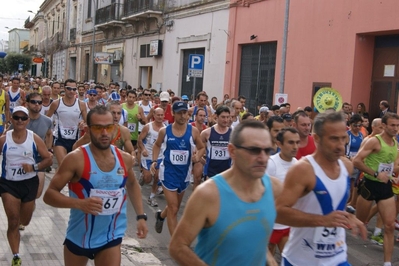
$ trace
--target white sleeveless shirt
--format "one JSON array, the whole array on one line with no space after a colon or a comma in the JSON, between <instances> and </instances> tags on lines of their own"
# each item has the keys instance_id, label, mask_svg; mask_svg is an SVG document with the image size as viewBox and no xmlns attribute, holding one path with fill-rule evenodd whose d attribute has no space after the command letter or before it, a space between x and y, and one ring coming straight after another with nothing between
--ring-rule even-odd
<instances>
[{"instance_id":1,"label":"white sleeveless shirt","mask_svg":"<svg viewBox=\"0 0 399 266\"><path fill-rule=\"evenodd\" d=\"M314 265L323 266L338 265L347 261L347 250L345 229L341 227L332 228L328 227L291 227L288 241L285 246L282 255L287 261L293 265ZM338 160L340 167L340 174L338 178L334 180L330 179L316 162L311 154L305 157L313 167L316 178L316 184L313 190L303 197L299 199L293 207L294 208L307 213L322 215L326 215L336 210L345 210L347 200L349 195L350 181L346 167L342 161Z\"/></svg>"},{"instance_id":2,"label":"white sleeveless shirt","mask_svg":"<svg viewBox=\"0 0 399 266\"><path fill-rule=\"evenodd\" d=\"M35 159L38 155L36 144L34 141L34 134L31 130L27 130L27 135L26 139L23 144L18 144L14 142L12 135L13 130L11 130L6 132L6 140L3 146L2 155L3 153L2 166L2 172L1 177L11 181L19 181L28 179L32 178L36 176L36 172L31 172L27 173L22 169L22 164L28 164L32 165L36 163Z\"/></svg>"},{"instance_id":3,"label":"white sleeveless shirt","mask_svg":"<svg viewBox=\"0 0 399 266\"><path fill-rule=\"evenodd\" d=\"M78 99L76 99L73 105L69 106L65 105L62 98L59 100L59 105L55 113L55 118L57 125L58 134L55 135L64 139L76 140L78 136L78 124L82 117Z\"/></svg>"}]
</instances>

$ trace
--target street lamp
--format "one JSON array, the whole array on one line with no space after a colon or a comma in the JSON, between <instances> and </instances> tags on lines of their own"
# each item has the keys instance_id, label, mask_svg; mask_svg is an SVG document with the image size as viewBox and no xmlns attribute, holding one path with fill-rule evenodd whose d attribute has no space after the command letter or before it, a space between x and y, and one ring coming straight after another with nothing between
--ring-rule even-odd
<instances>
[{"instance_id":1,"label":"street lamp","mask_svg":"<svg viewBox=\"0 0 399 266\"><path fill-rule=\"evenodd\" d=\"M45 62L44 71L44 77L47 78L47 67L48 63L47 58L47 52L48 40L48 36L47 21L44 16L45 15L42 15L45 25L46 36L45 45L45 60L44 64ZM36 17L37 13L33 12L32 10L28 10L28 12L34 14Z\"/></svg>"},{"instance_id":2,"label":"street lamp","mask_svg":"<svg viewBox=\"0 0 399 266\"><path fill-rule=\"evenodd\" d=\"M20 40L21 42L20 36L16 28L15 30L14 30L17 35L18 35L18 39L17 52L19 55L20 51ZM8 27L4 27L7 29L9 29L9 33L10 32L13 30Z\"/></svg>"}]
</instances>

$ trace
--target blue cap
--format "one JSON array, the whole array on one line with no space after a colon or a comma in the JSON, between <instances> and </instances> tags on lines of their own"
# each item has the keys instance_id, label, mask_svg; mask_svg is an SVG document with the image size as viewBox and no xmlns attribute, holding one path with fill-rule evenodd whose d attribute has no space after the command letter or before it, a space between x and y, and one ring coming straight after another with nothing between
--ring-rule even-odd
<instances>
[{"instance_id":1,"label":"blue cap","mask_svg":"<svg viewBox=\"0 0 399 266\"><path fill-rule=\"evenodd\" d=\"M173 112L177 112L185 110L186 112L188 109L188 107L186 103L181 101L176 101L175 103L174 101L172 108Z\"/></svg>"},{"instance_id":2,"label":"blue cap","mask_svg":"<svg viewBox=\"0 0 399 266\"><path fill-rule=\"evenodd\" d=\"M87 92L87 94L93 94L97 95L98 94L96 89L89 89Z\"/></svg>"},{"instance_id":3,"label":"blue cap","mask_svg":"<svg viewBox=\"0 0 399 266\"><path fill-rule=\"evenodd\" d=\"M183 95L182 98L182 100L189 100L189 99L187 95Z\"/></svg>"}]
</instances>

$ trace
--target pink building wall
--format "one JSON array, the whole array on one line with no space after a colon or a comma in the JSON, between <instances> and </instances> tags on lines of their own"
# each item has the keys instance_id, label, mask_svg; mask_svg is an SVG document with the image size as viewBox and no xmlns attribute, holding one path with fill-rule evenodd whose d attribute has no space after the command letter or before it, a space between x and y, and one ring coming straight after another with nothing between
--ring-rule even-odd
<instances>
[{"instance_id":1,"label":"pink building wall","mask_svg":"<svg viewBox=\"0 0 399 266\"><path fill-rule=\"evenodd\" d=\"M351 103L355 106L360 102L364 102L368 106L370 95L371 78L375 35L394 34L399 34L399 1L395 0L367 1L349 0L290 0L290 9L285 78L285 88L284 93L288 93L288 100L294 108L311 105L313 92L312 87L313 82L329 82L341 93L343 100ZM227 45L224 93L228 93L232 96L237 96L239 91L240 59L240 45L273 41L277 41L276 70L274 85L274 93L279 93L282 44L285 7L285 0L267 0L251 4L247 7L240 6L230 8L229 27L230 36ZM249 37L253 34L259 36L252 42Z\"/></svg>"}]
</instances>

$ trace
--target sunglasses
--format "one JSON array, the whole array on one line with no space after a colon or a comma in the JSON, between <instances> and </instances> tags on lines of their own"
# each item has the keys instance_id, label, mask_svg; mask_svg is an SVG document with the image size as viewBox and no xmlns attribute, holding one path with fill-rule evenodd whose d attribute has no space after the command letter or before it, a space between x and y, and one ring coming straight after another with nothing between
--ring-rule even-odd
<instances>
[{"instance_id":1,"label":"sunglasses","mask_svg":"<svg viewBox=\"0 0 399 266\"><path fill-rule=\"evenodd\" d=\"M37 105L35 104L41 105L42 104L42 100L30 100L29 102L32 104Z\"/></svg>"},{"instance_id":2,"label":"sunglasses","mask_svg":"<svg viewBox=\"0 0 399 266\"><path fill-rule=\"evenodd\" d=\"M65 88L70 91L75 91L78 89L76 87L72 87L66 86Z\"/></svg>"},{"instance_id":3,"label":"sunglasses","mask_svg":"<svg viewBox=\"0 0 399 266\"><path fill-rule=\"evenodd\" d=\"M17 120L26 121L27 121L29 117L27 116L20 116L14 115L12 116L13 120L19 121Z\"/></svg>"},{"instance_id":4,"label":"sunglasses","mask_svg":"<svg viewBox=\"0 0 399 266\"><path fill-rule=\"evenodd\" d=\"M108 133L112 133L114 130L115 126L114 124L110 124L108 125L90 125L89 127L93 133L102 133L104 129Z\"/></svg>"},{"instance_id":5,"label":"sunglasses","mask_svg":"<svg viewBox=\"0 0 399 266\"><path fill-rule=\"evenodd\" d=\"M151 94L142 94L145 96L151 96Z\"/></svg>"},{"instance_id":6,"label":"sunglasses","mask_svg":"<svg viewBox=\"0 0 399 266\"><path fill-rule=\"evenodd\" d=\"M239 149L243 149L247 151L252 155L260 155L260 154L263 150L266 154L267 155L271 155L273 149L269 147L269 148L251 147L246 147L238 145L234 145L235 147Z\"/></svg>"},{"instance_id":7,"label":"sunglasses","mask_svg":"<svg viewBox=\"0 0 399 266\"><path fill-rule=\"evenodd\" d=\"M89 94L89 96L98 96L95 94Z\"/></svg>"}]
</instances>

